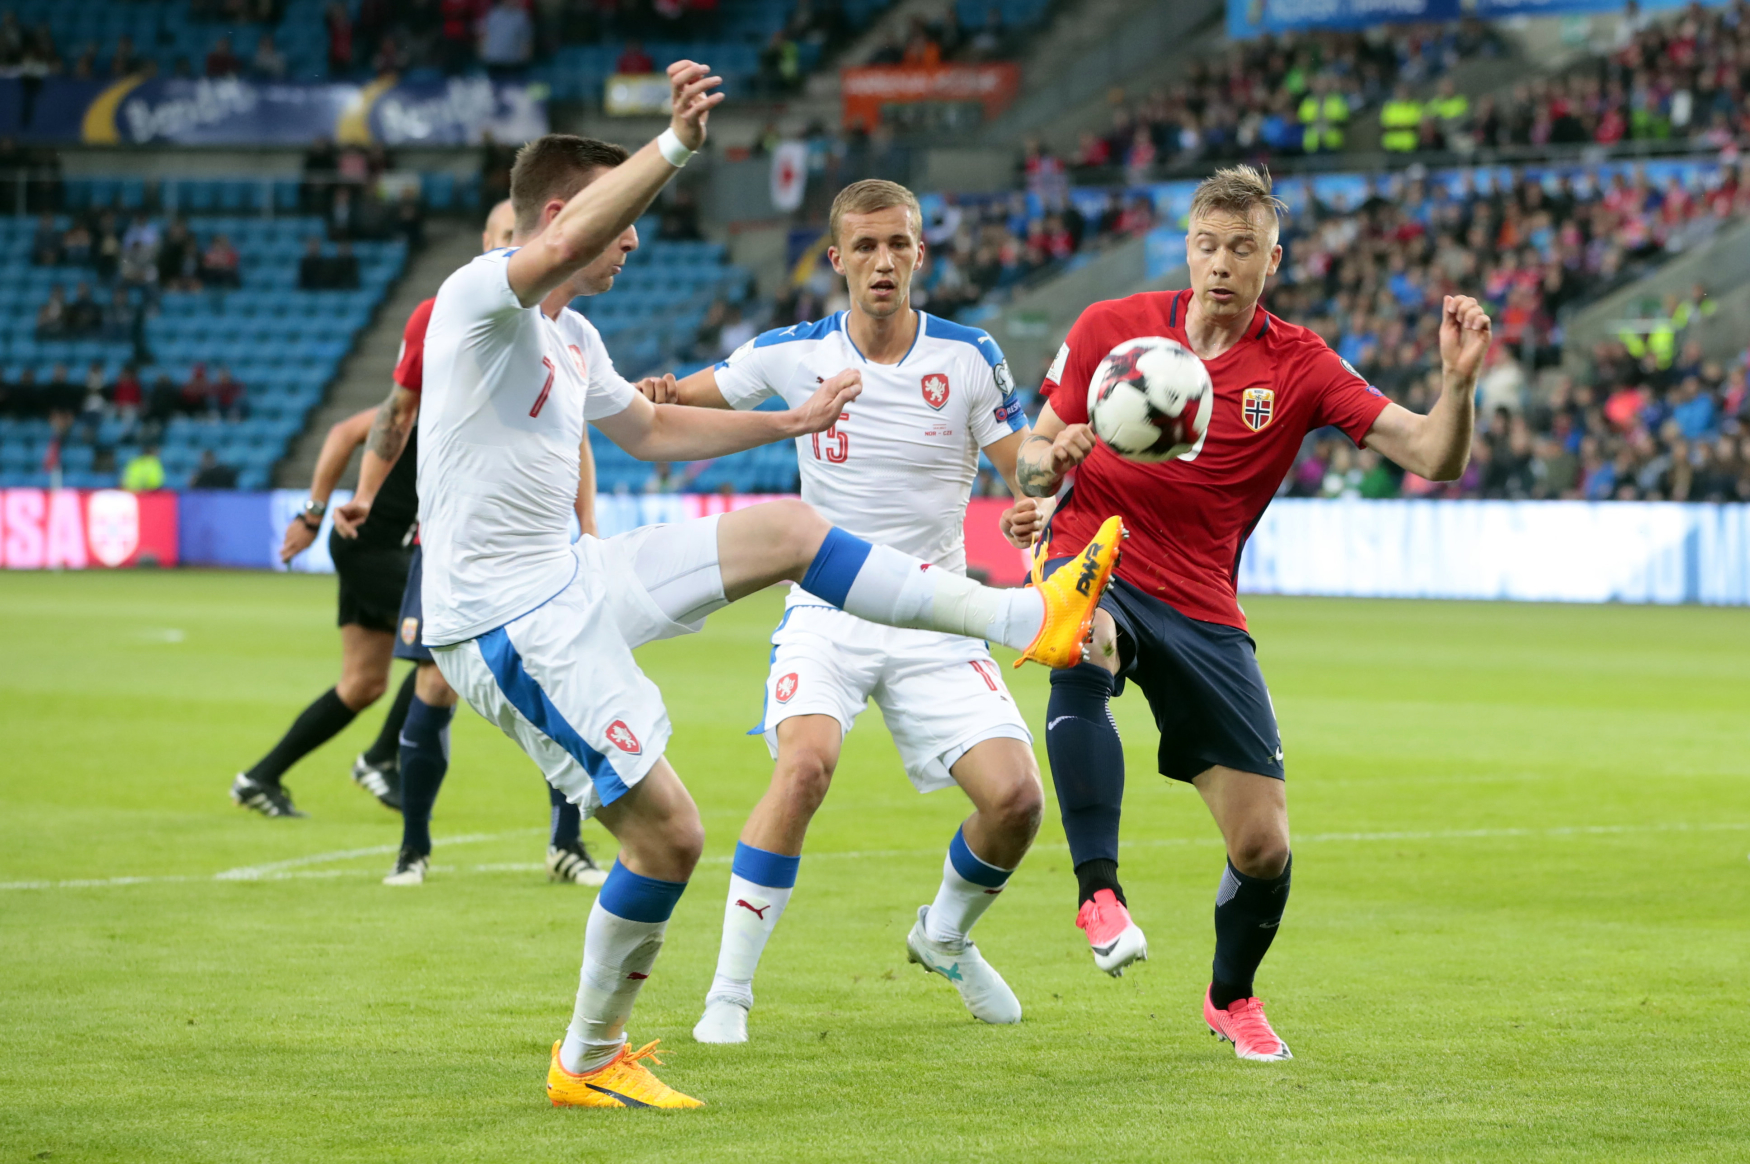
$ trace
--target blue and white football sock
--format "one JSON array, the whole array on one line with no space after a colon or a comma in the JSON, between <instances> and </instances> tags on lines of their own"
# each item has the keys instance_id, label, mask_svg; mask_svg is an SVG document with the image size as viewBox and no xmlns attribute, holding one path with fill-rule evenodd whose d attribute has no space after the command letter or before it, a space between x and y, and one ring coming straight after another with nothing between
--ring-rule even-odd
<instances>
[{"instance_id":1,"label":"blue and white football sock","mask_svg":"<svg viewBox=\"0 0 1750 1164\"><path fill-rule=\"evenodd\" d=\"M961 829L957 831L950 844L944 866L942 883L925 919L925 935L933 942L953 944L963 942L973 926L1001 893L1013 871L1001 868L985 861L972 852Z\"/></svg>"},{"instance_id":2,"label":"blue and white football sock","mask_svg":"<svg viewBox=\"0 0 1750 1164\"><path fill-rule=\"evenodd\" d=\"M738 842L727 896L719 958L707 1000L725 999L750 1009L754 999L751 984L764 949L793 892L801 857L783 855Z\"/></svg>"},{"instance_id":3,"label":"blue and white football sock","mask_svg":"<svg viewBox=\"0 0 1750 1164\"><path fill-rule=\"evenodd\" d=\"M663 881L634 873L615 860L592 908L587 926L580 981L573 1017L560 1051L561 1063L568 1072L582 1073L598 1069L613 1059L625 1042L625 1026L637 996L661 948L667 923L687 883Z\"/></svg>"},{"instance_id":4,"label":"blue and white football sock","mask_svg":"<svg viewBox=\"0 0 1750 1164\"><path fill-rule=\"evenodd\" d=\"M887 546L873 545L835 526L830 530L801 583L806 591L856 616L884 625L933 630L997 642L1018 650L1027 647L1037 635L1044 619L1044 603L1035 588L991 588Z\"/></svg>"},{"instance_id":5,"label":"blue and white football sock","mask_svg":"<svg viewBox=\"0 0 1750 1164\"><path fill-rule=\"evenodd\" d=\"M449 755L449 726L454 713L454 707L433 707L416 696L411 701L399 738L399 763L402 785L403 849L428 855L432 848L429 826L434 804L446 774Z\"/></svg>"}]
</instances>

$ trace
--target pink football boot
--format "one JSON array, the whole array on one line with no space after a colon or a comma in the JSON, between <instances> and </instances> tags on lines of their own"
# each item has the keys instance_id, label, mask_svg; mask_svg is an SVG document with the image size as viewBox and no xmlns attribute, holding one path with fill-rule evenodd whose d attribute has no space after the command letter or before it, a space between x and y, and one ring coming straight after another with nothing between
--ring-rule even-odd
<instances>
[{"instance_id":1,"label":"pink football boot","mask_svg":"<svg viewBox=\"0 0 1750 1164\"><path fill-rule=\"evenodd\" d=\"M1121 976L1125 967L1136 961L1147 960L1147 942L1143 933L1132 920L1127 909L1110 889L1102 889L1082 905L1074 924L1086 932L1097 968L1115 977Z\"/></svg>"},{"instance_id":2,"label":"pink football boot","mask_svg":"<svg viewBox=\"0 0 1750 1164\"><path fill-rule=\"evenodd\" d=\"M1293 1057L1288 1047L1275 1033L1265 1015L1263 1001L1255 997L1235 1000L1226 1010L1215 1008L1210 992L1206 991L1203 1008L1205 1020L1213 1034L1235 1046L1236 1055L1242 1059L1265 1062L1288 1060Z\"/></svg>"}]
</instances>

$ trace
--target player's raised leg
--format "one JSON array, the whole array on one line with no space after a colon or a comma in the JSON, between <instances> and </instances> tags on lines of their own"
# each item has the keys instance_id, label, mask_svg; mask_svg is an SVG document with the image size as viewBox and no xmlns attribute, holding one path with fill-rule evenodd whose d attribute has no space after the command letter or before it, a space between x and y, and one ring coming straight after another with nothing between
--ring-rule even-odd
<instances>
[{"instance_id":1,"label":"player's raised leg","mask_svg":"<svg viewBox=\"0 0 1750 1164\"><path fill-rule=\"evenodd\" d=\"M1037 767L1029 743L1018 738L990 738L973 745L949 770L976 807L951 840L943 866L943 878L933 903L922 907L906 942L910 960L952 982L972 1014L983 1022L1001 1024L1020 1022L1022 1011L1017 997L968 936L972 928L995 901L1033 841L1042 814L1043 798Z\"/></svg>"},{"instance_id":2,"label":"player's raised leg","mask_svg":"<svg viewBox=\"0 0 1750 1164\"><path fill-rule=\"evenodd\" d=\"M796 883L807 826L825 797L839 756L845 727L833 714L792 715L777 724L778 755L771 783L744 826L736 847L726 902L718 962L702 1016L692 1032L696 1041L708 1043L742 1043L748 1040L747 1017L753 1003L752 982L764 950L789 901Z\"/></svg>"},{"instance_id":3,"label":"player's raised leg","mask_svg":"<svg viewBox=\"0 0 1750 1164\"><path fill-rule=\"evenodd\" d=\"M1097 967L1116 977L1131 963L1148 958L1146 938L1130 916L1117 874L1118 840L1125 781L1122 743L1110 709L1119 659L1115 625L1109 612L1097 611L1088 663L1052 672L1047 712L1046 742L1061 815L1078 884L1077 926L1085 932Z\"/></svg>"},{"instance_id":4,"label":"player's raised leg","mask_svg":"<svg viewBox=\"0 0 1750 1164\"><path fill-rule=\"evenodd\" d=\"M779 501L752 506L724 515L719 526L719 560L724 595L730 602L782 581L796 581L815 596L854 615L883 625L928 629L999 642L1051 667L1071 666L1080 661L1100 596L1118 559L1123 530L1117 517L1107 521L1074 561L1038 586L1014 590L988 587L887 546L875 545L832 525L812 507L800 501Z\"/></svg>"},{"instance_id":5,"label":"player's raised leg","mask_svg":"<svg viewBox=\"0 0 1750 1164\"><path fill-rule=\"evenodd\" d=\"M1217 890L1215 913L1216 944L1211 983L1204 1001L1204 1016L1213 1033L1234 1044L1238 1057L1267 1062L1293 1058L1287 1046L1275 1033L1265 1015L1263 1002L1254 996L1254 975L1277 933L1289 894L1292 867L1284 780L1219 766L1208 769L1193 780L1222 832L1227 849L1227 862Z\"/></svg>"},{"instance_id":6,"label":"player's raised leg","mask_svg":"<svg viewBox=\"0 0 1750 1164\"><path fill-rule=\"evenodd\" d=\"M395 869L383 880L386 885L422 885L432 849L430 830L431 813L448 768L450 725L458 698L433 662L420 662L416 669L416 691L400 737L399 763L402 787L403 837Z\"/></svg>"}]
</instances>

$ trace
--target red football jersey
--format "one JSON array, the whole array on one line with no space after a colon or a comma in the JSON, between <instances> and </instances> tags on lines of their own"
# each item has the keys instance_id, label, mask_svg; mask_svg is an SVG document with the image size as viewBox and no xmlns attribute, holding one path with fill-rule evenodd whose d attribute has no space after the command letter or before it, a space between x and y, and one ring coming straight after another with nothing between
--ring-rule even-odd
<instances>
[{"instance_id":1,"label":"red football jersey","mask_svg":"<svg viewBox=\"0 0 1750 1164\"><path fill-rule=\"evenodd\" d=\"M402 344L393 374L394 382L399 386L418 395L422 390L423 368L423 351L428 324L436 297L421 302L410 315L404 328Z\"/></svg>"},{"instance_id":2,"label":"red football jersey","mask_svg":"<svg viewBox=\"0 0 1750 1164\"><path fill-rule=\"evenodd\" d=\"M1109 515L1122 515L1129 533L1117 575L1193 619L1246 628L1234 582L1243 545L1294 462L1305 433L1334 424L1359 445L1388 402L1312 331L1281 320L1259 307L1244 338L1219 357L1205 362L1216 392L1207 434L1190 454L1160 464L1128 462L1101 441L1074 473L1071 490L1051 522L1054 545L1079 549ZM1156 335L1186 344L1185 321L1191 290L1140 294L1090 305L1074 324L1043 385L1055 414L1067 424L1088 423L1088 383L1099 363L1119 342Z\"/></svg>"}]
</instances>

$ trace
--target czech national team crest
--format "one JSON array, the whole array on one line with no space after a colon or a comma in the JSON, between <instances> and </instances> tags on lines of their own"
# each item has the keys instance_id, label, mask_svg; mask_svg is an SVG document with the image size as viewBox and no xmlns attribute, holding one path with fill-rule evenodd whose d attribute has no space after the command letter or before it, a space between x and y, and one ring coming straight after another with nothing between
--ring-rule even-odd
<instances>
[{"instance_id":1,"label":"czech national team crest","mask_svg":"<svg viewBox=\"0 0 1750 1164\"><path fill-rule=\"evenodd\" d=\"M787 703L795 694L799 685L799 679L798 674L793 672L780 677L775 685L775 697L779 703Z\"/></svg>"},{"instance_id":2,"label":"czech national team crest","mask_svg":"<svg viewBox=\"0 0 1750 1164\"><path fill-rule=\"evenodd\" d=\"M1254 387L1245 389L1242 394L1241 411L1242 420L1247 428L1255 432L1267 426L1273 417L1274 401L1274 393L1272 389Z\"/></svg>"},{"instance_id":3,"label":"czech national team crest","mask_svg":"<svg viewBox=\"0 0 1750 1164\"><path fill-rule=\"evenodd\" d=\"M940 411L949 400L950 390L948 376L939 373L924 376L920 384L924 400L933 409Z\"/></svg>"},{"instance_id":4,"label":"czech national team crest","mask_svg":"<svg viewBox=\"0 0 1750 1164\"><path fill-rule=\"evenodd\" d=\"M608 727L605 734L608 740L622 751L637 756L641 751L641 746L636 736L623 720L615 720Z\"/></svg>"}]
</instances>

